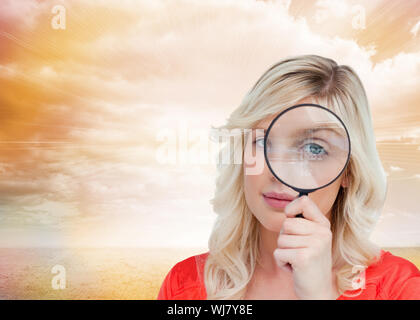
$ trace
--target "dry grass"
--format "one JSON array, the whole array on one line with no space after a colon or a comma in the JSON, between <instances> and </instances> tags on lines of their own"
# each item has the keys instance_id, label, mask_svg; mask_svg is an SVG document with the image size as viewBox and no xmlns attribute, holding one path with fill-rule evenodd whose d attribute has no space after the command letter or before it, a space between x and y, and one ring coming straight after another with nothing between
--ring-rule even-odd
<instances>
[{"instance_id":1,"label":"dry grass","mask_svg":"<svg viewBox=\"0 0 420 320\"><path fill-rule=\"evenodd\" d=\"M393 255L399 256L408 260L413 263L420 269L420 248L418 247L411 247L409 248L384 248L384 250L390 251Z\"/></svg>"},{"instance_id":2,"label":"dry grass","mask_svg":"<svg viewBox=\"0 0 420 320\"><path fill-rule=\"evenodd\" d=\"M119 248L89 249L0 249L0 299L156 299L160 287L165 276L174 264L188 257L208 251L202 248L182 249ZM62 290L53 290L51 282L54 276L51 272L52 267L58 264L64 266L66 270L66 288ZM420 268L420 248L384 248L394 254L410 260Z\"/></svg>"},{"instance_id":3,"label":"dry grass","mask_svg":"<svg viewBox=\"0 0 420 320\"><path fill-rule=\"evenodd\" d=\"M161 284L166 274L175 263L195 254L203 253L207 249L159 249L141 248L67 249L36 248L38 249L0 249L0 299L156 299ZM51 271L53 266L58 264L64 266L66 273L66 288L62 290L53 290L52 285L52 280L55 275Z\"/></svg>"}]
</instances>

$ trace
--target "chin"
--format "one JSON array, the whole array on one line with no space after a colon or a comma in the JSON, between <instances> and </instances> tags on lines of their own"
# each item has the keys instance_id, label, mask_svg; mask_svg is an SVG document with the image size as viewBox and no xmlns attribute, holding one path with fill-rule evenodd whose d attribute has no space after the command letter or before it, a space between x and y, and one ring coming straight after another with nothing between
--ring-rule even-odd
<instances>
[{"instance_id":1,"label":"chin","mask_svg":"<svg viewBox=\"0 0 420 320\"><path fill-rule=\"evenodd\" d=\"M258 219L261 225L266 229L273 232L279 232L279 225L281 225L286 218L286 215L282 212L277 212L271 211L264 214L265 217L263 221L259 219ZM278 217L274 217L275 214Z\"/></svg>"},{"instance_id":2,"label":"chin","mask_svg":"<svg viewBox=\"0 0 420 320\"><path fill-rule=\"evenodd\" d=\"M262 225L264 228L265 229L271 232L275 233L279 233L279 232L278 228L272 225Z\"/></svg>"}]
</instances>

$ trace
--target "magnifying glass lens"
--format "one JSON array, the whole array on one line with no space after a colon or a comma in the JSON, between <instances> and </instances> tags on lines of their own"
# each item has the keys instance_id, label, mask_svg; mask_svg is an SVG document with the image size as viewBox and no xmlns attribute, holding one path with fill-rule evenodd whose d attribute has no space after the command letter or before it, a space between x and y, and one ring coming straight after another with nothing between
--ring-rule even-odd
<instances>
[{"instance_id":1,"label":"magnifying glass lens","mask_svg":"<svg viewBox=\"0 0 420 320\"><path fill-rule=\"evenodd\" d=\"M348 135L343 123L333 112L324 108L310 105L305 105L295 108L291 108L275 119L269 128L266 138L265 151L266 159L273 174L283 182L294 188L311 190L321 188L334 180L341 174L347 163L350 151L350 145Z\"/></svg>"}]
</instances>

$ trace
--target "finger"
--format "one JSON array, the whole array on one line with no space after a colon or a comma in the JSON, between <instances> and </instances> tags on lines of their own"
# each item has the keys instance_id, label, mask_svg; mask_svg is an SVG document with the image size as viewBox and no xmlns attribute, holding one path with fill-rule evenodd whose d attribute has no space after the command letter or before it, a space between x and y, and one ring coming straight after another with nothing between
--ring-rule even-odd
<instances>
[{"instance_id":1,"label":"finger","mask_svg":"<svg viewBox=\"0 0 420 320\"><path fill-rule=\"evenodd\" d=\"M299 214L302 214L304 218L328 226L330 225L328 218L324 215L315 203L307 196L303 196L294 200L286 206L284 211L287 217L294 217Z\"/></svg>"},{"instance_id":2,"label":"finger","mask_svg":"<svg viewBox=\"0 0 420 320\"><path fill-rule=\"evenodd\" d=\"M286 249L280 249L278 248L274 250L273 255L275 259L278 266L281 267L288 263L293 266L295 263L296 258L299 253L299 250L303 250L301 249L290 248Z\"/></svg>"},{"instance_id":3,"label":"finger","mask_svg":"<svg viewBox=\"0 0 420 320\"><path fill-rule=\"evenodd\" d=\"M278 237L277 242L277 246L280 248L304 248L309 246L310 244L310 236L302 235L296 235L282 234Z\"/></svg>"},{"instance_id":4,"label":"finger","mask_svg":"<svg viewBox=\"0 0 420 320\"><path fill-rule=\"evenodd\" d=\"M318 225L318 224L312 221L304 219L286 218L283 223L282 227L280 231L280 234L298 235L310 235L314 233L319 226Z\"/></svg>"}]
</instances>

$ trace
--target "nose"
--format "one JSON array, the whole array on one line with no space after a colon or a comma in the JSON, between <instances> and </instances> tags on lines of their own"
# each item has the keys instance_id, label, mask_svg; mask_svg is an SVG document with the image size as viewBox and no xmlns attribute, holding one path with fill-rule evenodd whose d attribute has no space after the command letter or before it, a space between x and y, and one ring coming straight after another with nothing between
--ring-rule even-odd
<instances>
[{"instance_id":1,"label":"nose","mask_svg":"<svg viewBox=\"0 0 420 320\"><path fill-rule=\"evenodd\" d=\"M270 180L274 182L277 181L279 182L271 172L271 170L269 174L270 176Z\"/></svg>"},{"instance_id":2,"label":"nose","mask_svg":"<svg viewBox=\"0 0 420 320\"><path fill-rule=\"evenodd\" d=\"M270 170L268 170L270 179L270 181L279 183L280 184L284 184L280 182L273 174Z\"/></svg>"},{"instance_id":3,"label":"nose","mask_svg":"<svg viewBox=\"0 0 420 320\"><path fill-rule=\"evenodd\" d=\"M291 193L296 193L297 196L298 192L286 185L280 181L274 176L270 170L269 171L269 175L270 181L274 183L279 184L282 186L282 189L285 189L284 192Z\"/></svg>"}]
</instances>

